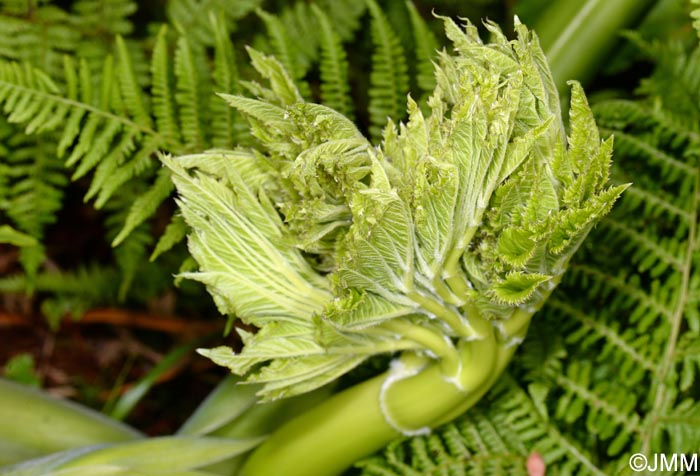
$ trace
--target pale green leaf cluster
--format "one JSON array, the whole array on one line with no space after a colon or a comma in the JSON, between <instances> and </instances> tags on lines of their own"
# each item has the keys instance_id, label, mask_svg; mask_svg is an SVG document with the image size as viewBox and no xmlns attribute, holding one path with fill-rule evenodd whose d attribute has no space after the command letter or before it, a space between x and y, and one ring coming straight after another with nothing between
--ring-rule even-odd
<instances>
[{"instance_id":1,"label":"pale green leaf cluster","mask_svg":"<svg viewBox=\"0 0 700 476\"><path fill-rule=\"evenodd\" d=\"M698 133L700 110L692 100L700 91L697 72L700 67L700 47L683 48L676 42L645 44L657 64L652 74L640 84L641 98L603 101L592 107L603 136L615 135L616 160L611 172L613 182L635 181L608 217L603 218L590 237L591 246L575 260L557 292L542 310L540 325L532 330L536 341L524 348L523 361L532 381L543 389L543 404L554 425L562 429L592 454L587 460L596 467L590 474L626 474L630 454L640 452L652 458L654 453L694 453L700 441L700 406L697 402L698 349L700 322L698 315L700 248L698 231L700 223L700 137ZM551 462L561 466L561 461L552 453ZM542 352L542 342L546 342L547 350Z\"/></svg>"},{"instance_id":2,"label":"pale green leaf cluster","mask_svg":"<svg viewBox=\"0 0 700 476\"><path fill-rule=\"evenodd\" d=\"M183 216L190 227L189 248L200 269L185 276L204 282L224 314L234 314L259 329L256 333L239 330L245 346L238 355L224 347L202 352L252 382L263 383L262 396L272 398L305 392L337 378L373 354L410 350L444 361L448 378L457 372L455 345L461 340L483 339L495 332L506 346L520 341L524 331L522 322L511 315L530 316L542 303L561 276L571 255L598 219L606 214L624 187L607 187L612 142L601 141L580 85L573 83L569 139L565 135L559 110L559 100L536 36L517 23L517 40L509 41L494 24L486 24L494 41L484 45L471 23L462 28L446 17L445 30L457 54L441 53L435 70L435 89L428 101L430 112L427 118L409 96L407 123L386 125L381 146L373 147L347 118L327 107L305 102L282 62L250 49L252 64L270 86L248 81L245 86L257 99L232 94L221 96L247 118L260 146L253 150L222 151L162 160L172 170ZM384 34L380 13L370 1L377 35Z\"/></svg>"},{"instance_id":3,"label":"pale green leaf cluster","mask_svg":"<svg viewBox=\"0 0 700 476\"><path fill-rule=\"evenodd\" d=\"M520 469L531 450L542 454L549 472L561 475L593 475L630 474L629 457L638 452L646 455L653 466L655 454L694 454L700 442L700 409L697 383L700 366L700 277L700 170L699 108L689 97L696 97L700 89L697 72L700 65L698 44L688 49L675 42L641 44L657 64L650 78L642 80L639 98L600 101L592 107L603 137L615 135L615 162L610 172L613 184L635 180L609 215L602 219L587 239L588 245L573 260L560 285L534 320L525 341L509 371L519 376L517 383L503 378L476 408L429 436L393 443L382 455L360 462L365 475L411 475L449 468L456 474L518 474L519 469L507 466L515 459ZM666 468L668 474L684 474L680 459L676 467ZM512 388L502 393L502 382Z\"/></svg>"}]
</instances>

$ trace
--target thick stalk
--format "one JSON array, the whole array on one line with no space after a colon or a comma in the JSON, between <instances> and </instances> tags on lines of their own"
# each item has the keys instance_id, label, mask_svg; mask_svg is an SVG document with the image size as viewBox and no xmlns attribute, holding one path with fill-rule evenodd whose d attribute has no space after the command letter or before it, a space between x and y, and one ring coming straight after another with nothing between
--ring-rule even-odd
<instances>
[{"instance_id":1,"label":"thick stalk","mask_svg":"<svg viewBox=\"0 0 700 476\"><path fill-rule=\"evenodd\" d=\"M483 396L489 391L503 372L510 361L517 348L515 345L504 345L502 343L497 346L497 352L493 370L488 378L480 387L470 394L458 405L453 408L450 412L446 414L439 420L434 423L436 427L449 422L453 420L461 415L480 401Z\"/></svg>"},{"instance_id":2,"label":"thick stalk","mask_svg":"<svg viewBox=\"0 0 700 476\"><path fill-rule=\"evenodd\" d=\"M536 31L548 60L552 74L558 90L563 96L568 96L567 81L574 79L585 85L599 71L620 38L620 32L635 25L654 4L656 0L588 0L582 1L560 0L551 3L548 9L540 16L532 27Z\"/></svg>"},{"instance_id":3,"label":"thick stalk","mask_svg":"<svg viewBox=\"0 0 700 476\"><path fill-rule=\"evenodd\" d=\"M254 405L239 416L210 432L208 436L238 440L242 440L264 436L271 433L295 416L303 413L316 406L329 397L332 390L332 385L321 388L309 393L281 400ZM242 454L230 459L202 469L209 473L228 476L237 474L248 454ZM257 390L258 386L238 386L237 390L248 393L249 389ZM216 407L211 411L217 411Z\"/></svg>"},{"instance_id":4,"label":"thick stalk","mask_svg":"<svg viewBox=\"0 0 700 476\"><path fill-rule=\"evenodd\" d=\"M460 347L462 366L458 385L444 378L439 363L431 364L416 375L398 380L389 372L357 385L330 398L315 408L284 425L253 453L240 472L240 476L277 476L281 474L288 476L330 476L339 474L355 461L372 453L400 435L397 426L410 430L432 427L456 410L465 411L464 402L468 399L475 404L488 388L486 383L495 379L506 363L499 364L499 343L492 335L481 340L462 343ZM387 387L387 379L394 380Z\"/></svg>"}]
</instances>

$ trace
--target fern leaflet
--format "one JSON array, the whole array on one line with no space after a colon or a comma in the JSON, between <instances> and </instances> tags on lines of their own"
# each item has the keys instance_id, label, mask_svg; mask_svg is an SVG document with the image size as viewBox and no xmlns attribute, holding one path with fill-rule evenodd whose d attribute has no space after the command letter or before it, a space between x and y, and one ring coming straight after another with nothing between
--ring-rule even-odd
<instances>
[{"instance_id":1,"label":"fern leaflet","mask_svg":"<svg viewBox=\"0 0 700 476\"><path fill-rule=\"evenodd\" d=\"M399 120L403 118L408 90L408 81L407 66L404 52L399 40L381 9L374 0L366 0L368 9L372 18L371 26L373 43L375 48L372 58L373 67L370 77L369 103L370 125L370 133L373 140L378 140L388 117L394 120Z\"/></svg>"},{"instance_id":2,"label":"fern leaflet","mask_svg":"<svg viewBox=\"0 0 700 476\"><path fill-rule=\"evenodd\" d=\"M321 57L320 61L321 91L321 98L323 103L341 113L352 120L353 116L348 77L348 65L345 52L342 46L340 38L335 32L328 18L322 10L314 5L312 7L320 27L320 38Z\"/></svg>"}]
</instances>

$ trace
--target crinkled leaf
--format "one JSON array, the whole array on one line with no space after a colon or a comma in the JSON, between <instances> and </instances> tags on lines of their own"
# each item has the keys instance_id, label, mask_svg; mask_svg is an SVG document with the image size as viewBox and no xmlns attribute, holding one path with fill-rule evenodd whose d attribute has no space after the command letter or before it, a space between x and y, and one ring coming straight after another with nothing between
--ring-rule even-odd
<instances>
[{"instance_id":1,"label":"crinkled leaf","mask_svg":"<svg viewBox=\"0 0 700 476\"><path fill-rule=\"evenodd\" d=\"M504 280L494 283L492 290L493 294L497 300L508 304L515 305L525 302L535 291L539 285L552 278L549 276L537 273L527 274L519 272L513 272L506 276Z\"/></svg>"},{"instance_id":2,"label":"crinkled leaf","mask_svg":"<svg viewBox=\"0 0 700 476\"><path fill-rule=\"evenodd\" d=\"M607 188L612 141L601 142L581 88L573 85L570 151L567 147L557 92L536 36L516 21L517 39L510 41L495 24L486 22L492 41L485 45L472 23L460 27L446 17L444 26L457 54L437 53L434 88L425 114L408 98L408 123L387 123L380 147L372 147L349 120L326 107L303 102L279 62L253 51L250 58L271 87L252 82L243 84L257 99L234 96L223 97L246 116L258 144L239 168L221 157L194 156L178 166L170 159L185 219L193 230L188 241L201 270L187 275L206 283L223 312L235 314L259 327L257 334L239 330L245 345L239 355L224 347L205 352L210 358L261 384L263 398L270 399L305 392L333 380L375 353L422 349L435 356L450 352L441 336L473 338L476 322L469 322L474 311L500 322L509 318L516 307L528 301L537 309L552 287L571 256L596 221L607 212L625 187ZM385 29L375 2L370 2L376 39L391 47L391 32ZM373 101L372 134L377 135L379 102L392 109L400 102L392 93ZM402 329L420 329L417 334L402 336ZM280 62L293 68L291 57ZM387 83L385 92L398 90Z\"/></svg>"}]
</instances>

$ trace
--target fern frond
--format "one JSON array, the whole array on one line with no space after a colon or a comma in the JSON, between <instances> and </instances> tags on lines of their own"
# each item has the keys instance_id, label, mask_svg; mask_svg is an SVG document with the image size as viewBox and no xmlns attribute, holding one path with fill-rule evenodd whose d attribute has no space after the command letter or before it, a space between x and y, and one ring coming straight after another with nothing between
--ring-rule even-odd
<instances>
[{"instance_id":1,"label":"fern frond","mask_svg":"<svg viewBox=\"0 0 700 476\"><path fill-rule=\"evenodd\" d=\"M343 42L350 40L355 32L360 28L360 21L366 9L366 5L364 1L350 0L317 0L316 5L327 15L337 34Z\"/></svg>"},{"instance_id":2,"label":"fern frond","mask_svg":"<svg viewBox=\"0 0 700 476\"><path fill-rule=\"evenodd\" d=\"M210 15L221 15L227 30L232 31L239 19L243 18L262 4L262 0L237 0L233 3L229 0L169 0L166 5L166 14L170 23L175 26L176 30L182 34L187 34L191 42L197 45L213 46L216 41L216 32L211 28Z\"/></svg>"},{"instance_id":3,"label":"fern frond","mask_svg":"<svg viewBox=\"0 0 700 476\"><path fill-rule=\"evenodd\" d=\"M38 292L71 294L84 296L102 304L114 303L116 298L114 283L117 274L116 269L91 265L93 266L82 267L69 273L43 272L37 275L35 279L35 287ZM0 293L21 293L26 287L26 276L18 275L0 277Z\"/></svg>"},{"instance_id":4,"label":"fern frond","mask_svg":"<svg viewBox=\"0 0 700 476\"><path fill-rule=\"evenodd\" d=\"M138 198L134 200L127 215L122 228L112 242L112 246L117 246L123 242L135 229L154 214L161 203L170 195L174 188L171 180L170 175L166 169L162 169L158 172L157 177L152 186Z\"/></svg>"},{"instance_id":5,"label":"fern frond","mask_svg":"<svg viewBox=\"0 0 700 476\"><path fill-rule=\"evenodd\" d=\"M95 174L84 200L95 198L95 208L102 208L120 188L124 184L148 170L152 170L154 166L153 157L156 152L161 149L159 140L153 137L147 137L139 146L137 150L134 146L133 136L129 134L122 137L118 143L118 147L111 151L109 155L103 160L95 170Z\"/></svg>"},{"instance_id":6,"label":"fern frond","mask_svg":"<svg viewBox=\"0 0 700 476\"><path fill-rule=\"evenodd\" d=\"M56 215L61 206L64 193L68 180L62 161L57 159L53 151L54 146L52 141L42 135L36 140L30 141L14 127L3 120L0 123L0 142L6 147L0 147L0 222L11 222L17 230L27 234L38 242L35 246L28 246L20 248L20 260L30 278L34 276L44 258L44 249L40 244L44 237L46 228L56 221Z\"/></svg>"},{"instance_id":7,"label":"fern frond","mask_svg":"<svg viewBox=\"0 0 700 476\"><path fill-rule=\"evenodd\" d=\"M200 100L207 95L202 91L204 80L199 73L200 70L195 60L195 55L186 36L181 36L178 41L175 57L175 75L177 79L177 91L175 98L180 110L182 134L188 150L202 150L207 140L204 130L204 119L207 115L205 107L206 102Z\"/></svg>"},{"instance_id":8,"label":"fern frond","mask_svg":"<svg viewBox=\"0 0 700 476\"><path fill-rule=\"evenodd\" d=\"M132 116L137 124L145 128L152 128L152 122L148 104L144 101L142 92L137 79L129 50L125 42L121 36L118 36L116 42L117 56L118 60L116 72L118 76L120 87L120 91L126 111Z\"/></svg>"},{"instance_id":9,"label":"fern frond","mask_svg":"<svg viewBox=\"0 0 700 476\"><path fill-rule=\"evenodd\" d=\"M648 272L652 278L657 278L670 268L681 271L685 260L684 256L686 251L679 242L671 238L661 238L645 231L639 231L625 224L610 220L606 220L602 222L604 226L609 228L608 235L615 240L615 245L629 253L632 262L637 264L639 272Z\"/></svg>"},{"instance_id":10,"label":"fern frond","mask_svg":"<svg viewBox=\"0 0 700 476\"><path fill-rule=\"evenodd\" d=\"M213 76L215 93L239 94L239 77L235 59L233 46L230 40L228 31L224 22L220 17L212 15L211 21L215 36L215 46L214 69ZM236 117L235 110L229 107L218 97L212 95L210 107L212 146L223 148L233 148L236 137Z\"/></svg>"},{"instance_id":11,"label":"fern frond","mask_svg":"<svg viewBox=\"0 0 700 476\"><path fill-rule=\"evenodd\" d=\"M165 253L184 240L187 232L187 226L184 220L181 216L174 216L159 239L149 259L153 261L158 258L161 254Z\"/></svg>"},{"instance_id":12,"label":"fern frond","mask_svg":"<svg viewBox=\"0 0 700 476\"><path fill-rule=\"evenodd\" d=\"M11 169L9 174L11 182L8 187L7 201L3 210L19 229L37 238L42 238L45 226L55 221L54 213L59 209L64 186L68 183L61 161L57 160L49 147L42 143L20 142L15 135L9 143L12 152L4 158Z\"/></svg>"},{"instance_id":13,"label":"fern frond","mask_svg":"<svg viewBox=\"0 0 700 476\"><path fill-rule=\"evenodd\" d=\"M295 2L278 13L281 22L284 26L290 40L293 41L297 52L297 62L300 70L305 75L316 60L318 56L319 39L318 30L319 25L312 10L313 4L310 5L304 2Z\"/></svg>"},{"instance_id":14,"label":"fern frond","mask_svg":"<svg viewBox=\"0 0 700 476\"><path fill-rule=\"evenodd\" d=\"M350 0L338 0L332 1L327 0L309 4L305 2L296 2L285 7L277 14L278 20L273 16L262 17L268 32L268 37L272 44L272 51L280 60L296 81L305 97L309 97L310 91L305 83L299 82L319 59L319 47L326 35L322 30L319 35L320 23L313 9L319 9L325 13L334 33L338 37L340 42L349 40L352 34L359 26L359 21L365 8L364 3ZM286 45L280 45L281 41L286 41Z\"/></svg>"},{"instance_id":15,"label":"fern frond","mask_svg":"<svg viewBox=\"0 0 700 476\"><path fill-rule=\"evenodd\" d=\"M631 155L643 158L648 161L650 166L657 168L662 177L670 179L678 179L693 171L693 167L665 151L654 146L640 137L621 131L614 131L616 150L622 153ZM601 132L605 134L612 134L613 130L601 127Z\"/></svg>"},{"instance_id":16,"label":"fern frond","mask_svg":"<svg viewBox=\"0 0 700 476\"><path fill-rule=\"evenodd\" d=\"M133 89L135 84L130 80L122 80L127 90L122 91L129 97L130 109L140 115L141 119L133 118L128 114L119 112L122 89L114 84L111 74L111 62L107 60L103 78L101 99L96 100L91 92L89 75L85 73L85 64L81 64L80 85L80 98L71 86L78 77L70 61L66 62L69 90L67 95L61 94L59 89L49 78L39 71L28 66L22 67L16 63L0 63L0 102L4 104L10 122L28 123L28 128L31 132L64 128L58 147L59 155L75 143L67 163L78 167L77 172L78 176L86 173L107 157L113 157L116 162L126 154L133 142L122 139L145 135L155 137L162 143L162 137L150 128L150 119ZM38 124L27 115L27 111L40 111L36 117L46 118L46 122ZM85 118L86 122L80 129L81 121ZM123 67L124 71L130 71L129 67ZM115 103L114 109L109 107Z\"/></svg>"},{"instance_id":17,"label":"fern frond","mask_svg":"<svg viewBox=\"0 0 700 476\"><path fill-rule=\"evenodd\" d=\"M148 260L148 249L152 243L153 238L149 228L138 215L139 211L134 205L138 204L151 209L139 212L144 215L149 212L161 201L157 195L162 189L169 185L157 185L144 191L148 185L139 180L130 182L122 188L122 193L109 202L105 207L107 214L105 225L108 240L121 245L113 250L114 258L120 272L120 276L117 296L119 301L124 301L138 273L150 264ZM162 177L169 179L169 174L161 172L158 182L165 182ZM134 203L132 197L140 194L142 196ZM129 227L128 233L123 233L124 227Z\"/></svg>"},{"instance_id":18,"label":"fern frond","mask_svg":"<svg viewBox=\"0 0 700 476\"><path fill-rule=\"evenodd\" d=\"M173 100L174 79L169 59L170 53L167 38L167 26L163 26L159 31L153 51L151 67L152 81L153 110L156 126L158 131L165 136L171 138L177 142L180 138L180 132L175 107Z\"/></svg>"},{"instance_id":19,"label":"fern frond","mask_svg":"<svg viewBox=\"0 0 700 476\"><path fill-rule=\"evenodd\" d=\"M137 3L130 0L78 0L72 3L71 10L74 16L73 21L78 26L84 31L92 31L95 36L99 34L122 35L129 35L133 30L133 25L129 18L137 11Z\"/></svg>"},{"instance_id":20,"label":"fern frond","mask_svg":"<svg viewBox=\"0 0 700 476\"><path fill-rule=\"evenodd\" d=\"M52 77L59 77L62 71L62 58L64 54L71 54L77 51L81 45L81 35L74 28L76 18L72 17L69 12L63 10L54 5L39 5L30 7L28 3L22 2L16 5L7 5L0 9L0 58L11 61L26 62L40 67Z\"/></svg>"},{"instance_id":21,"label":"fern frond","mask_svg":"<svg viewBox=\"0 0 700 476\"><path fill-rule=\"evenodd\" d=\"M370 75L369 104L368 108L370 117L370 134L374 142L381 137L382 130L388 118L397 121L403 119L405 112L406 97L408 93L408 75L405 54L399 40L381 9L374 0L366 0L368 9L372 18L371 26L374 49L372 57L372 70Z\"/></svg>"},{"instance_id":22,"label":"fern frond","mask_svg":"<svg viewBox=\"0 0 700 476\"><path fill-rule=\"evenodd\" d=\"M119 273L115 268L100 266L93 264L88 266L82 266L70 272L54 272L42 271L32 277L21 274L0 277L0 294L11 293L22 293L29 289L47 296L41 300L40 306L42 313L47 319L52 329L57 329L61 320L67 316L77 319L88 309L101 306L117 305L117 287L113 284L119 280Z\"/></svg>"},{"instance_id":23,"label":"fern frond","mask_svg":"<svg viewBox=\"0 0 700 476\"><path fill-rule=\"evenodd\" d=\"M569 439L550 423L548 415L538 401L539 393L536 388L530 388L530 395L510 377L506 375L489 393L475 409L451 423L437 429L433 434L394 442L380 455L359 462L357 466L362 469L362 476L431 476L446 475L475 476L526 475L525 460L531 451L539 451L548 464L562 469L561 475L589 474L599 476L607 474L597 469L591 455L581 448L576 442Z\"/></svg>"},{"instance_id":24,"label":"fern frond","mask_svg":"<svg viewBox=\"0 0 700 476\"><path fill-rule=\"evenodd\" d=\"M321 57L319 66L321 81L321 97L322 103L346 116L352 120L353 116L353 108L349 85L347 57L339 36L335 33L334 29L327 16L321 9L313 4L312 9L317 18L320 29L320 43Z\"/></svg>"},{"instance_id":25,"label":"fern frond","mask_svg":"<svg viewBox=\"0 0 700 476\"><path fill-rule=\"evenodd\" d=\"M657 63L653 74L641 82L638 92L655 97L665 114L674 118L674 122L684 124L683 129L696 133L700 132L700 44L689 51L679 42L671 42L662 44L656 43L649 46L650 51Z\"/></svg>"},{"instance_id":26,"label":"fern frond","mask_svg":"<svg viewBox=\"0 0 700 476\"><path fill-rule=\"evenodd\" d=\"M700 169L697 124L692 121L694 105L680 105L671 92L659 90L661 83L687 84L691 98L700 92L700 84L689 76L697 61L695 53L662 60L659 69L640 91L650 95L642 100L602 102L594 107L596 118L616 140L616 158L611 175L617 180L635 182L628 195L622 198L615 211L591 234L591 245L577 261L541 314L542 318L531 338L550 341L547 351L526 345L523 363L533 383L546 389L545 405L556 425L599 455L598 469L610 475L627 468L629 454L692 453L700 440L697 399L697 362L693 356L698 340L697 298L700 294L698 235L700 223ZM583 433L595 437L597 448L584 442ZM561 340L545 329L556 328Z\"/></svg>"},{"instance_id":27,"label":"fern frond","mask_svg":"<svg viewBox=\"0 0 700 476\"><path fill-rule=\"evenodd\" d=\"M301 59L301 55L296 42L292 40L286 27L278 17L263 10L258 10L257 13L264 23L272 46L274 55L280 62L299 87L303 82L299 81L306 73L305 65Z\"/></svg>"},{"instance_id":28,"label":"fern frond","mask_svg":"<svg viewBox=\"0 0 700 476\"><path fill-rule=\"evenodd\" d=\"M416 50L413 26L407 4L407 0L381 0L378 2L393 31L396 35L408 58L413 56L411 52Z\"/></svg>"},{"instance_id":29,"label":"fern frond","mask_svg":"<svg viewBox=\"0 0 700 476\"><path fill-rule=\"evenodd\" d=\"M419 90L424 94L432 91L436 84L434 75L433 64L433 60L436 56L436 52L438 48L438 43L435 36L419 13L412 1L406 2L413 31L413 36L415 45L416 67L416 80Z\"/></svg>"},{"instance_id":30,"label":"fern frond","mask_svg":"<svg viewBox=\"0 0 700 476\"><path fill-rule=\"evenodd\" d=\"M156 40L150 66L152 79L143 76L144 61L133 59L141 54L118 36L115 45L117 60L107 55L97 76L86 61L75 62L69 55L64 57L61 79L54 80L38 68L13 62L0 62L0 103L10 122L22 124L26 134L56 134L58 157L65 157L65 165L73 170L73 180L92 174L92 180L86 194L86 200L94 199L96 208L101 208L128 182L144 174L150 174L156 164L155 155L158 150L179 153L190 149L199 150L215 145L230 145L233 141L235 113L218 98L216 104L211 99L208 76L201 73L209 70L203 49L193 49L186 37L180 37L176 46L174 66L170 59L167 32L163 27ZM236 85L235 64L227 33L220 21L213 24L216 31L214 75L218 87L228 91ZM161 173L152 190L133 205L123 232L118 235L118 244L154 211L170 191ZM210 119L206 107L210 100L215 105L214 116ZM144 83L151 88L152 98L144 92ZM216 127L209 128L209 120L216 122Z\"/></svg>"},{"instance_id":31,"label":"fern frond","mask_svg":"<svg viewBox=\"0 0 700 476\"><path fill-rule=\"evenodd\" d=\"M18 247L37 246L39 243L34 237L16 230L8 225L0 225L0 243L5 244L10 244Z\"/></svg>"},{"instance_id":32,"label":"fern frond","mask_svg":"<svg viewBox=\"0 0 700 476\"><path fill-rule=\"evenodd\" d=\"M666 214L671 219L677 218L685 229L690 218L688 211L683 209L672 201L672 197L666 197L649 191L643 190L638 187L633 187L626 192L630 197L628 200L628 206L631 208L642 208L644 213L650 216L658 217L662 214Z\"/></svg>"}]
</instances>

